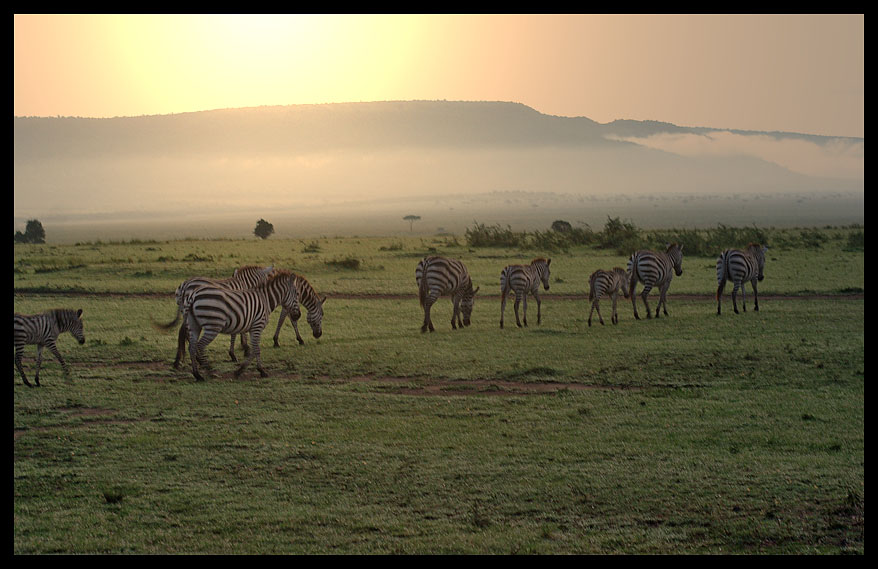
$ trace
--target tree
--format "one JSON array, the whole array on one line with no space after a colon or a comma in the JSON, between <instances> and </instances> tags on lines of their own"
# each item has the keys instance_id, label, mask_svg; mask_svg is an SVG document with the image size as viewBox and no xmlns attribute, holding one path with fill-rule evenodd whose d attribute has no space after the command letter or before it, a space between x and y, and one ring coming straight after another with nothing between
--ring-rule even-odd
<instances>
[{"instance_id":1,"label":"tree","mask_svg":"<svg viewBox=\"0 0 878 569\"><path fill-rule=\"evenodd\" d=\"M273 224L268 222L263 219L259 219L254 230L254 234L262 239L266 239L274 233L274 229Z\"/></svg>"},{"instance_id":2,"label":"tree","mask_svg":"<svg viewBox=\"0 0 878 569\"><path fill-rule=\"evenodd\" d=\"M15 232L14 237L14 243L31 243L40 244L45 243L45 231L40 221L35 219L26 221L27 222L24 234L19 231Z\"/></svg>"},{"instance_id":3,"label":"tree","mask_svg":"<svg viewBox=\"0 0 878 569\"><path fill-rule=\"evenodd\" d=\"M410 231L412 231L413 223L415 221L417 221L421 219L421 217L417 215L407 215L403 217L404 220L409 221L410 225Z\"/></svg>"}]
</instances>

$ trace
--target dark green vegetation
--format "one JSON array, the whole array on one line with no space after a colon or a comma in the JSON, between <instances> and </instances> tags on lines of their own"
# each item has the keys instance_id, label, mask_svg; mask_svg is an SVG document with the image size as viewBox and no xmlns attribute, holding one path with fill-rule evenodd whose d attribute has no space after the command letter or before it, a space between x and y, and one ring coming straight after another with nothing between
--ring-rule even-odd
<instances>
[{"instance_id":1,"label":"dark green vegetation","mask_svg":"<svg viewBox=\"0 0 878 569\"><path fill-rule=\"evenodd\" d=\"M85 347L66 337L58 343L74 372L66 383L56 361L44 361L42 389L27 389L14 375L14 553L864 553L864 229L826 228L781 231L765 230L770 248L758 313L715 315L715 254L684 257L684 274L671 284L667 318L634 322L629 301L620 301L620 325L587 327L586 279L593 269L624 265L625 255L593 245L573 245L557 251L522 247L470 247L463 238L189 241L15 246L14 310L29 313L60 305L84 309ZM226 276L242 264L271 264L303 273L327 300L323 337L298 347L289 325L282 331L280 348L270 347L277 313L263 342L267 380L251 371L235 381L222 336L208 350L217 375L197 385L188 370L171 370L177 336L157 333L149 324L174 318L173 289L184 277L199 274ZM481 291L469 329L450 330L450 300L442 298L433 309L437 332L423 335L414 282L416 260L431 252L464 259ZM552 255L552 289L543 297L544 325L499 330L499 272L505 264ZM35 348L29 348L24 365L32 367ZM803 247L808 235L820 246Z\"/></svg>"}]
</instances>

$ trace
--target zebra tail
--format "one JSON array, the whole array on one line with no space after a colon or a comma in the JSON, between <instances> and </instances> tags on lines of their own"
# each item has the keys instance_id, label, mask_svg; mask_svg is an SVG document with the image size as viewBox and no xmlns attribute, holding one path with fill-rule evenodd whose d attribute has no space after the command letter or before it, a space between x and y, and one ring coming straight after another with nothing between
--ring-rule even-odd
<instances>
[{"instance_id":1,"label":"zebra tail","mask_svg":"<svg viewBox=\"0 0 878 569\"><path fill-rule=\"evenodd\" d=\"M177 308L176 315L174 320L166 324L156 323L151 317L153 327L161 331L167 331L175 327L179 322L181 318L182 312L179 306Z\"/></svg>"}]
</instances>

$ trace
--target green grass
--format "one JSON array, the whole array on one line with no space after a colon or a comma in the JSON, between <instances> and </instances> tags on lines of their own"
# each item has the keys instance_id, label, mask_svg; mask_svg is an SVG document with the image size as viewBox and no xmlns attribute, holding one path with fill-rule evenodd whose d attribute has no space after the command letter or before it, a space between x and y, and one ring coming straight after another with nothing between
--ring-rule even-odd
<instances>
[{"instance_id":1,"label":"green grass","mask_svg":"<svg viewBox=\"0 0 878 569\"><path fill-rule=\"evenodd\" d=\"M715 315L710 258L694 258L671 287L667 318L634 321L629 301L620 301L620 324L588 327L583 275L619 259L587 249L556 256L552 296L545 297L543 325L520 329L500 324L497 293L477 300L471 328L450 330L450 301L443 297L434 308L435 334L419 333L422 314L413 290L414 263L431 242L395 239L319 240L316 253L310 242L182 242L15 248L14 288L47 291L14 294L14 310L31 313L55 306L83 307L87 344L63 336L59 347L74 369L66 382L56 361L44 359L41 389L27 389L14 373L13 553L253 553L264 554L499 553L665 553L814 554L864 553L864 300L851 298L781 300L768 294L799 294L807 255L792 250L769 259L759 313ZM177 335L157 333L148 323L173 319L172 290L186 271L207 268L225 276L237 265L270 262L304 272L321 293L329 293L322 339L313 339L302 319L305 346L298 346L289 325L282 331L280 348L270 347L277 313L262 346L269 377L262 380L253 368L235 380L223 335L207 351L218 375L196 384L187 369L171 370ZM807 288L820 295L863 286L862 252L843 252L830 244L816 251L845 269L810 280ZM434 245L467 257L476 279L491 283L509 257L526 258L534 253L446 246ZM188 250L213 262L155 261L152 255L186 256ZM352 257L362 261L359 270L330 268L325 261ZM83 295L53 294L78 273ZM70 269L35 274L30 268L41 263ZM344 296L340 293L402 295L389 298ZM25 367L32 371L35 348L26 351Z\"/></svg>"}]
</instances>

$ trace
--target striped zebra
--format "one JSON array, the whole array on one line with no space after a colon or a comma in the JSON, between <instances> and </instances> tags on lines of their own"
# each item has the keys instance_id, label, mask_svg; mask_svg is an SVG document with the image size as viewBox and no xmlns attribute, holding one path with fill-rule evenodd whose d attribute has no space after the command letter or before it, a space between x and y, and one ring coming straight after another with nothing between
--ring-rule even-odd
<instances>
[{"instance_id":1,"label":"striped zebra","mask_svg":"<svg viewBox=\"0 0 878 569\"><path fill-rule=\"evenodd\" d=\"M764 280L764 268L766 247L755 243L750 243L745 251L734 249L727 249L718 257L716 266L718 287L716 295L717 303L717 315L721 315L721 298L727 281L731 280L733 284L732 299L735 314L739 313L736 300L738 290L741 290L743 311L746 311L744 284L749 281L753 290L755 310L759 310L758 301L757 282Z\"/></svg>"},{"instance_id":2,"label":"striped zebra","mask_svg":"<svg viewBox=\"0 0 878 569\"><path fill-rule=\"evenodd\" d=\"M301 315L299 305L304 306L308 313L306 320L311 327L314 338L320 338L322 334L323 306L327 297L320 298L310 283L302 275L297 275L295 280L298 298L298 303L294 312L289 311L284 308L281 313L273 339L275 347L279 347L279 335L285 318L289 317L291 323L295 330L297 340L300 345L305 344L300 334L297 323Z\"/></svg>"},{"instance_id":3,"label":"striped zebra","mask_svg":"<svg viewBox=\"0 0 878 569\"><path fill-rule=\"evenodd\" d=\"M43 313L34 315L25 315L14 312L14 331L15 365L25 385L33 387L26 377L22 364L22 358L25 345L36 344L37 350L35 384L38 388L40 384L39 376L42 360L43 347L47 347L63 367L65 378L69 378L70 372L69 366L59 351L56 344L58 336L64 332L70 332L81 345L85 343L82 319L81 321L82 310L54 309Z\"/></svg>"},{"instance_id":4,"label":"striped zebra","mask_svg":"<svg viewBox=\"0 0 878 569\"><path fill-rule=\"evenodd\" d=\"M294 275L298 301L292 312L283 307L273 339L274 347L280 347L278 339L284 321L288 316L295 331L297 340L300 345L305 344L298 330L298 321L301 316L299 305L304 305L308 313L306 320L311 327L314 338L320 338L322 335L323 305L326 301L326 297L321 298L310 283L300 275ZM245 349L245 353L248 348L245 336L241 335L241 342ZM232 346L236 335L232 334Z\"/></svg>"},{"instance_id":5,"label":"striped zebra","mask_svg":"<svg viewBox=\"0 0 878 569\"><path fill-rule=\"evenodd\" d=\"M268 322L270 314L279 304L291 311L296 310L297 296L293 273L277 269L269 277L267 281L247 290L233 290L225 287L206 285L188 290L183 297L183 314L189 328L189 349L193 374L198 382L204 379L197 369L199 365L210 368L204 353L206 348L219 333L232 334L250 333L249 353L246 359L235 371L235 377L239 376L254 358L261 377L268 376L262 365L260 346L261 335Z\"/></svg>"},{"instance_id":6,"label":"striped zebra","mask_svg":"<svg viewBox=\"0 0 878 569\"><path fill-rule=\"evenodd\" d=\"M422 333L428 331L433 332L434 328L430 314L432 305L443 295L451 295L453 303L453 311L451 323L453 329L465 326L469 326L474 302L474 296L478 291L480 287L473 290L471 278L465 265L458 260L436 256L428 256L421 260L416 267L415 275L418 286L420 303L424 311L424 321L421 329Z\"/></svg>"},{"instance_id":7,"label":"striped zebra","mask_svg":"<svg viewBox=\"0 0 878 569\"><path fill-rule=\"evenodd\" d=\"M508 265L501 272L500 280L501 288L501 311L500 328L504 328L504 319L507 294L512 290L515 295L514 307L517 327L522 327L522 322L519 318L519 304L523 302L523 325L527 327L527 297L528 293L534 296L537 303L538 313L538 324L541 324L541 300L539 294L539 286L541 282L545 290L549 290L550 265L551 259L536 258L528 265Z\"/></svg>"},{"instance_id":8,"label":"striped zebra","mask_svg":"<svg viewBox=\"0 0 878 569\"><path fill-rule=\"evenodd\" d=\"M588 319L588 325L591 326L593 313L597 310L600 324L604 325L599 306L600 299L604 296L610 296L612 300L612 308L611 323L618 324L617 300L620 291L625 299L629 297L629 284L627 272L623 268L615 267L611 271L599 270L595 271L589 278L589 301L591 301L591 309Z\"/></svg>"},{"instance_id":9,"label":"striped zebra","mask_svg":"<svg viewBox=\"0 0 878 569\"><path fill-rule=\"evenodd\" d=\"M627 266L627 270L629 278L629 293L634 311L635 318L640 319L637 309L636 298L636 286L639 281L645 285L641 295L647 312L647 318L651 318L647 296L654 286L658 286L660 291L660 297L655 315L658 319L661 309L667 317L666 297L674 272L678 276L682 275L683 246L678 243L668 244L667 252L656 252L643 250L633 253L629 259Z\"/></svg>"},{"instance_id":10,"label":"striped zebra","mask_svg":"<svg viewBox=\"0 0 878 569\"><path fill-rule=\"evenodd\" d=\"M228 288L234 290L243 290L251 288L266 281L273 270L272 266L266 267L248 265L237 268L234 272L232 277L224 279L216 279L205 277L195 277L188 279L179 285L175 292L175 299L177 306L177 311L175 319L171 323L155 325L160 329L166 330L175 326L180 321L182 314L182 299L190 291L201 286L216 286ZM177 350L173 367L179 369L185 356L186 346L189 334L185 319L179 328ZM234 337L229 348L229 356L233 362L238 362L234 352Z\"/></svg>"}]
</instances>

